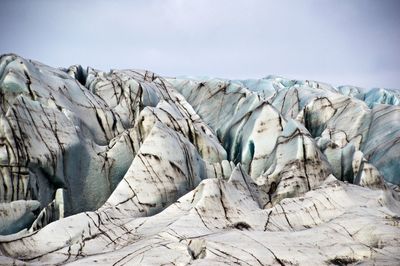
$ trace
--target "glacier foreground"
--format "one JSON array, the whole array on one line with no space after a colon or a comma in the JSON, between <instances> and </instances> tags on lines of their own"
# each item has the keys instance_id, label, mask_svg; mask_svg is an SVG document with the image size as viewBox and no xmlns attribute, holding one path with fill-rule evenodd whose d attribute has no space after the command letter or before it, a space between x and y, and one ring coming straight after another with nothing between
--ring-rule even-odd
<instances>
[{"instance_id":1,"label":"glacier foreground","mask_svg":"<svg viewBox=\"0 0 400 266\"><path fill-rule=\"evenodd\" d=\"M274 76L253 80L228 80L212 78L165 78L148 71L136 70L114 70L106 72L75 65L65 69L58 69L11 54L0 56L0 265L52 265L56 264L147 265L341 265L354 264L400 265L400 93L395 89L365 89L349 86L334 87L320 82L292 80Z\"/></svg>"}]
</instances>

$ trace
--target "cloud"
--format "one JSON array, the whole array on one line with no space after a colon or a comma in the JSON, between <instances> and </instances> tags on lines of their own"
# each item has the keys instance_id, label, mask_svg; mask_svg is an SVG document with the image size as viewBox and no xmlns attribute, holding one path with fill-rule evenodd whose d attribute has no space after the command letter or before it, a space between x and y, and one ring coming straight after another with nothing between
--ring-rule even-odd
<instances>
[{"instance_id":1,"label":"cloud","mask_svg":"<svg viewBox=\"0 0 400 266\"><path fill-rule=\"evenodd\" d=\"M293 1L272 1L250 0L246 1L210 0L195 1L187 0L109 1L42 1L1 1L0 22L2 26L0 53L13 52L56 66L66 66L77 63L94 66L101 69L118 68L146 68L165 75L206 75L232 78L261 77L269 74L288 75L294 78L305 78L321 80L337 84L343 83L369 87L374 86L400 87L400 54L398 50L400 39L400 19L397 15L400 4L396 1L342 1L311 0Z\"/></svg>"}]
</instances>

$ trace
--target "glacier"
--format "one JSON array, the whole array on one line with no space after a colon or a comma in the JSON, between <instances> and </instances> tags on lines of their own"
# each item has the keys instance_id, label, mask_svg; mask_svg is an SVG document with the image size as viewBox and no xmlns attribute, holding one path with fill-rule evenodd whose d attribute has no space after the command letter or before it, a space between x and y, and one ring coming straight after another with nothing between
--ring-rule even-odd
<instances>
[{"instance_id":1,"label":"glacier","mask_svg":"<svg viewBox=\"0 0 400 266\"><path fill-rule=\"evenodd\" d=\"M151 265L217 265L228 264L251 265L334 265L361 264L399 265L400 258L400 90L377 88L367 89L350 86L335 87L325 83L308 80L294 80L272 75L259 79L237 80L203 77L163 77L149 71L132 69L103 71L79 65L62 68L55 68L11 53L0 56L0 265L52 265L56 264Z\"/></svg>"}]
</instances>

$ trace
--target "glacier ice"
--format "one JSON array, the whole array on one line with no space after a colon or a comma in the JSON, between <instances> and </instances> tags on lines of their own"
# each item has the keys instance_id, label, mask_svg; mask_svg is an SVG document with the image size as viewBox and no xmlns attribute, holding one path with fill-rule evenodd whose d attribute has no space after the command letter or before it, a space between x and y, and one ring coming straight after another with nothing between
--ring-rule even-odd
<instances>
[{"instance_id":1,"label":"glacier ice","mask_svg":"<svg viewBox=\"0 0 400 266\"><path fill-rule=\"evenodd\" d=\"M316 81L292 80L272 75L259 79L235 80L201 77L163 77L145 70L113 70L106 72L78 65L58 69L12 54L0 56L0 265L77 264L135 265L186 264L206 265L233 264L256 265L314 265L355 263L396 265L400 264L400 203L399 192L400 176L400 95L397 90L376 88L370 90L351 86L336 87Z\"/></svg>"}]
</instances>

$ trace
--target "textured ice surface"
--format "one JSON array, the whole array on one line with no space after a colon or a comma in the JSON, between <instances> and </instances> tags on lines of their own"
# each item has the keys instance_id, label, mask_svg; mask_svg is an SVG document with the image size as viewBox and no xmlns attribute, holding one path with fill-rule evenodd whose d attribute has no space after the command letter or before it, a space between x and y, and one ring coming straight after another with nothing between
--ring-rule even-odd
<instances>
[{"instance_id":1,"label":"textured ice surface","mask_svg":"<svg viewBox=\"0 0 400 266\"><path fill-rule=\"evenodd\" d=\"M320 82L291 80L276 76L268 76L262 79L234 80L199 77L163 78L149 71L137 70L114 70L106 72L75 65L65 69L57 69L12 54L0 56L0 264L73 264L140 265L183 264L211 265L226 264L261 265L312 265L357 263L395 265L400 264L400 212L399 189L400 122L399 91L389 89L365 89L349 86L334 87Z\"/></svg>"}]
</instances>

